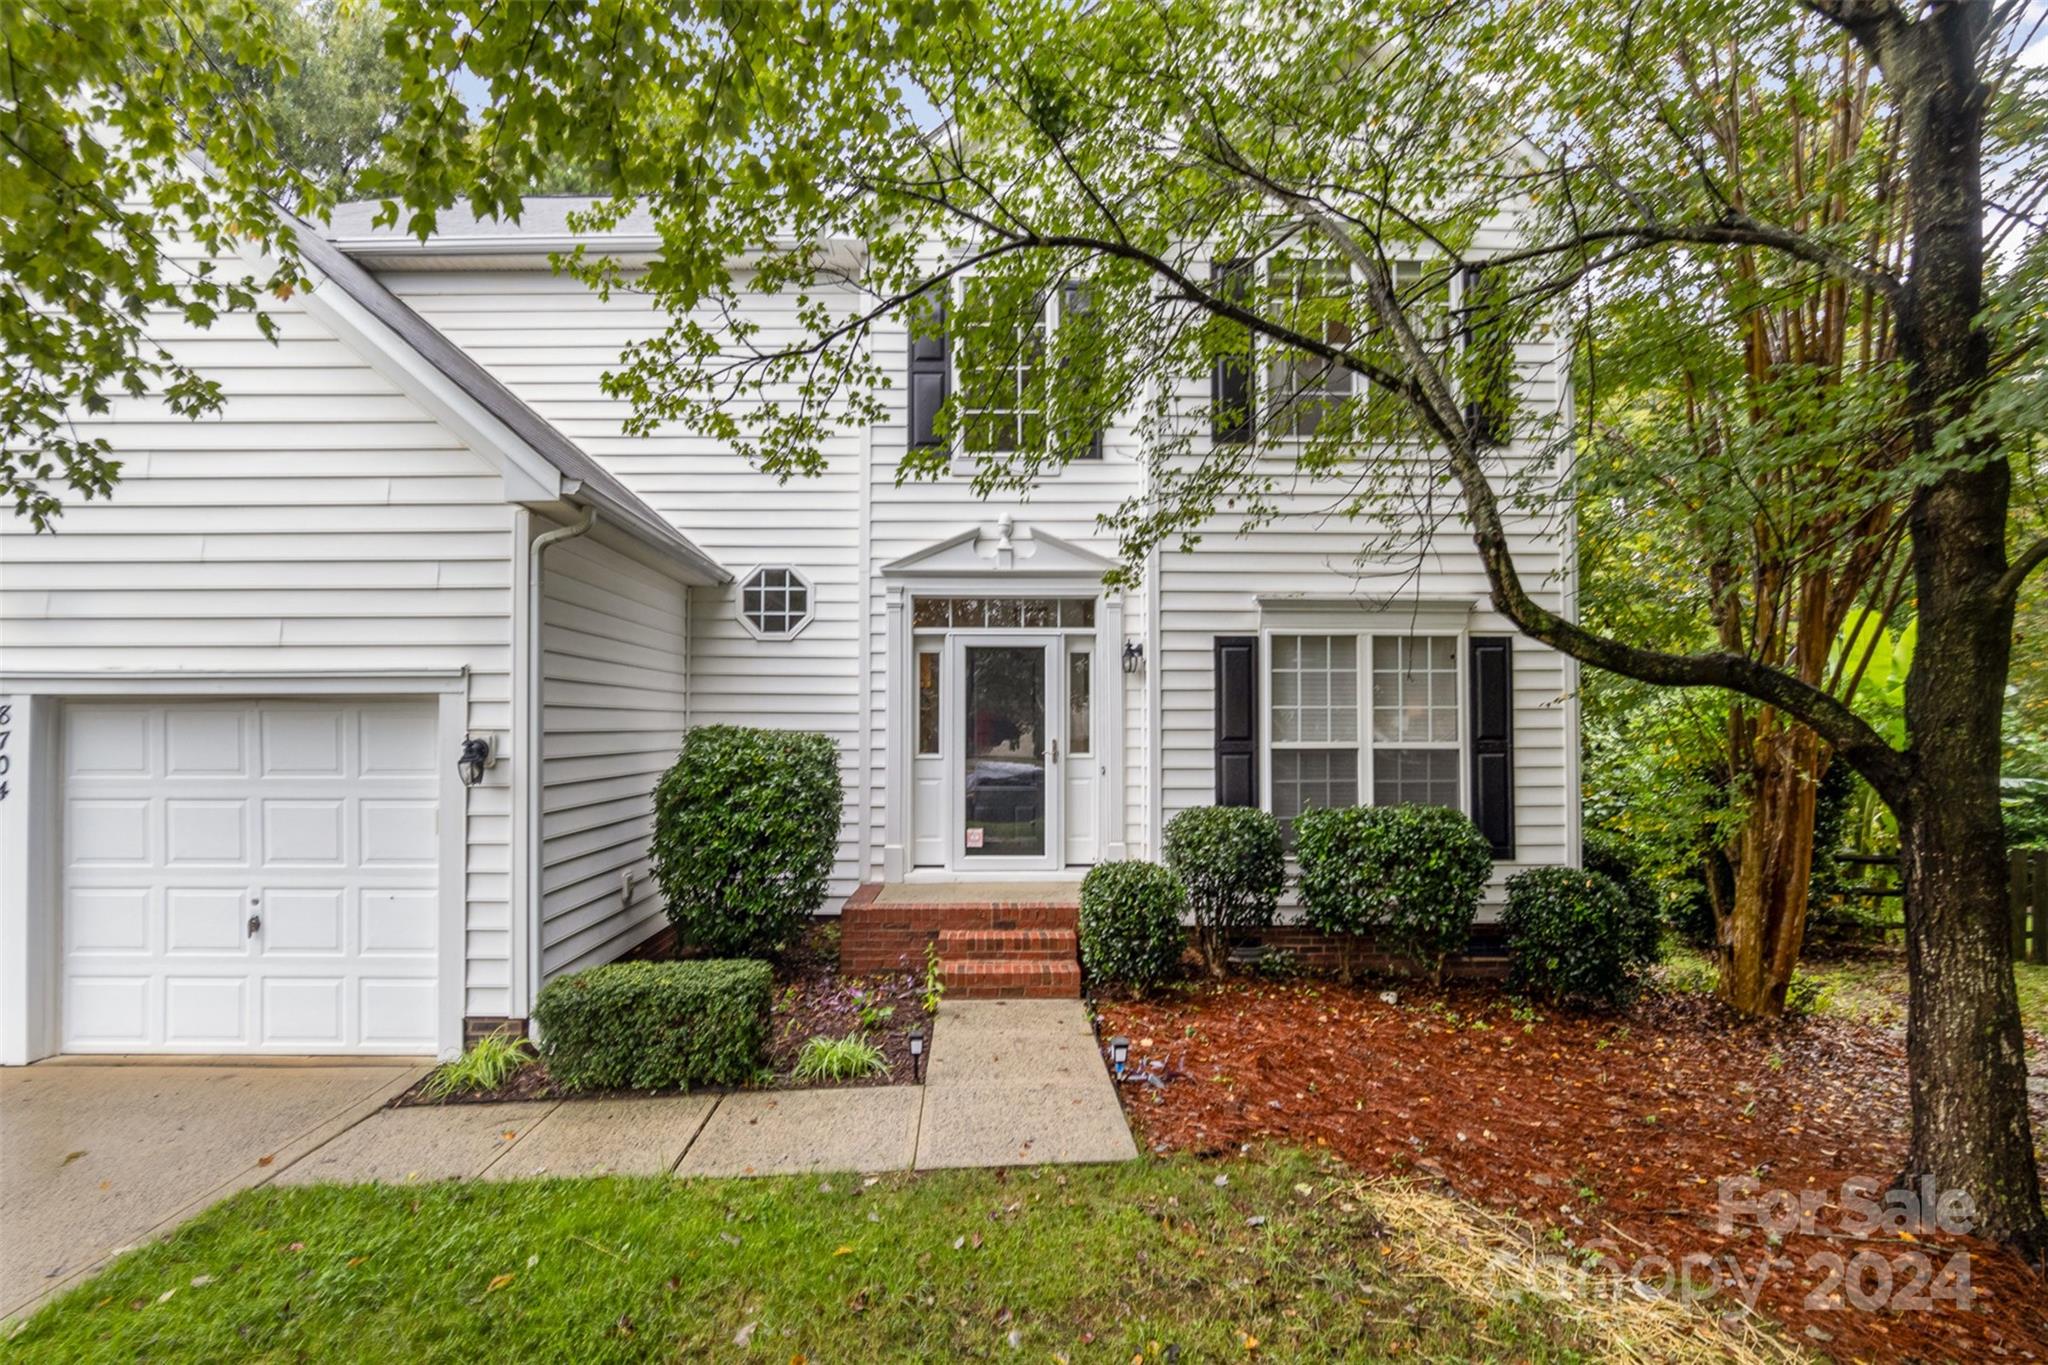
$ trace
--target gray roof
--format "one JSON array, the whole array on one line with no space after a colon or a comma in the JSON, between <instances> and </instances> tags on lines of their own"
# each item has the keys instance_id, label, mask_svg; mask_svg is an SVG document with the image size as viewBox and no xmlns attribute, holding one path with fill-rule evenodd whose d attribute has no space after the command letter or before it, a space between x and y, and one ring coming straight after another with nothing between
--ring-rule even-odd
<instances>
[{"instance_id":1,"label":"gray roof","mask_svg":"<svg viewBox=\"0 0 2048 1365\"><path fill-rule=\"evenodd\" d=\"M728 582L731 576L668 521L398 297L314 225L300 223L297 244L302 258L404 341L418 355L567 478L581 485L577 495L599 509L603 520L719 583ZM343 205L336 213L358 210L363 205Z\"/></svg>"}]
</instances>

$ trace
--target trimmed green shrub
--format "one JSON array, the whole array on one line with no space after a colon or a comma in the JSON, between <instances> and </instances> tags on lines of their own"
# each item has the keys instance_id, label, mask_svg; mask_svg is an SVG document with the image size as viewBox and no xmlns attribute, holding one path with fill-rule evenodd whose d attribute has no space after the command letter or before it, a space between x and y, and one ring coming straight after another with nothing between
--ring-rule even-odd
<instances>
[{"instance_id":1,"label":"trimmed green shrub","mask_svg":"<svg viewBox=\"0 0 2048 1365\"><path fill-rule=\"evenodd\" d=\"M534 1014L541 1033L541 1053L552 1081L568 1090L685 1088L695 1085L733 1085L753 1079L763 1064L770 1032L771 973L767 963L750 960L700 960L680 962L621 962L595 967L550 981L536 999Z\"/></svg>"},{"instance_id":2,"label":"trimmed green shrub","mask_svg":"<svg viewBox=\"0 0 2048 1365\"><path fill-rule=\"evenodd\" d=\"M1663 925L1659 894L1625 837L1603 830L1587 829L1582 837L1582 861L1585 869L1608 877L1621 889L1631 911L1623 934L1634 957L1647 964L1661 960Z\"/></svg>"},{"instance_id":3,"label":"trimmed green shrub","mask_svg":"<svg viewBox=\"0 0 2048 1365\"><path fill-rule=\"evenodd\" d=\"M1641 986L1648 966L1631 941L1635 913L1622 887L1601 872L1560 867L1541 867L1523 871L1510 879L1503 924L1510 956L1510 988L1560 1003L1596 1006L1620 1006L1632 999Z\"/></svg>"},{"instance_id":4,"label":"trimmed green shrub","mask_svg":"<svg viewBox=\"0 0 2048 1365\"><path fill-rule=\"evenodd\" d=\"M1468 945L1481 894L1494 866L1490 845L1470 819L1460 812L1437 806L1402 805L1305 810L1294 822L1305 923L1321 931L1339 935L1346 977L1351 976L1350 936L1369 933L1381 935L1389 949L1428 965L1434 980L1441 981L1445 958Z\"/></svg>"},{"instance_id":5,"label":"trimmed green shrub","mask_svg":"<svg viewBox=\"0 0 2048 1365\"><path fill-rule=\"evenodd\" d=\"M1213 975L1222 975L1229 935L1271 926L1286 877L1281 826L1273 815L1253 807L1198 807L1180 811L1165 824L1163 846L1165 862L1186 890L1204 962Z\"/></svg>"},{"instance_id":6,"label":"trimmed green shrub","mask_svg":"<svg viewBox=\"0 0 2048 1365\"><path fill-rule=\"evenodd\" d=\"M732 726L704 726L686 734L677 760L656 786L652 859L669 918L684 941L724 956L757 956L777 952L793 940L806 920L823 903L839 837L842 797L836 743L827 735Z\"/></svg>"},{"instance_id":7,"label":"trimmed green shrub","mask_svg":"<svg viewBox=\"0 0 2048 1365\"><path fill-rule=\"evenodd\" d=\"M1175 976L1187 942L1182 920L1187 908L1187 893L1173 873L1164 867L1144 861L1100 863L1089 872L1082 885L1079 914L1079 950L1082 964L1091 981L1120 984L1143 991Z\"/></svg>"}]
</instances>

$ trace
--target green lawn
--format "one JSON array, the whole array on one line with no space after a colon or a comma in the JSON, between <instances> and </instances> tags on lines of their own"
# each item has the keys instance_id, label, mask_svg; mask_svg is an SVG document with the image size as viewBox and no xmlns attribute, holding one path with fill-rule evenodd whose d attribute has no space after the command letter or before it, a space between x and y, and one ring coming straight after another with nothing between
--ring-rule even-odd
<instances>
[{"instance_id":1,"label":"green lawn","mask_svg":"<svg viewBox=\"0 0 2048 1365\"><path fill-rule=\"evenodd\" d=\"M1614 1323L1549 1297L1455 1288L1412 1249L1441 1242L1383 1221L1368 1192L1309 1157L1287 1154L1262 1162L1139 1161L1122 1167L888 1176L869 1186L854 1176L721 1182L638 1179L255 1190L210 1211L168 1240L137 1251L24 1323L0 1350L0 1360L611 1360L749 1356L774 1362L991 1357L1037 1361L1343 1358L1576 1360L1605 1357Z\"/></svg>"},{"instance_id":2,"label":"green lawn","mask_svg":"<svg viewBox=\"0 0 2048 1365\"><path fill-rule=\"evenodd\" d=\"M1845 952L1810 953L1799 963L1798 974L1812 979L1819 991L1813 1002L1817 1012L1836 1015L1883 1027L1902 1027L1905 1021L1908 988L1902 948L1893 946ZM2037 1035L2048 1036L2048 966L2018 962L2015 975L2023 1026ZM1666 955L1665 981L1681 989L1712 991L1714 967L1706 955L1690 947L1672 946Z\"/></svg>"}]
</instances>

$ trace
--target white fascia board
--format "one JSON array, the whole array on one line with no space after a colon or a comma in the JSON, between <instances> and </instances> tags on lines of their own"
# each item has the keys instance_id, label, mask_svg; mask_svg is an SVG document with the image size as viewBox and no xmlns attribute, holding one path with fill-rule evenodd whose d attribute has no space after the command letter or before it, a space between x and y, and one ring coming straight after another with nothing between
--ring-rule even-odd
<instances>
[{"instance_id":1,"label":"white fascia board","mask_svg":"<svg viewBox=\"0 0 2048 1365\"><path fill-rule=\"evenodd\" d=\"M395 333L331 280L324 279L299 301L307 313L335 332L338 338L358 352L370 366L429 412L470 448L499 466L506 501L522 503L555 501L564 495L562 473L482 406L429 363Z\"/></svg>"}]
</instances>

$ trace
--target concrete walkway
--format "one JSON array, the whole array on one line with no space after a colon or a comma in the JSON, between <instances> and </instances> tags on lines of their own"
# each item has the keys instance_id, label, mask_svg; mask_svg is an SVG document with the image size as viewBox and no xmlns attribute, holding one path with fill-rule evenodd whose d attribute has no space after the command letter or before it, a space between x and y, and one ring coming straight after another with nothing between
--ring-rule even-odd
<instances>
[{"instance_id":1,"label":"concrete walkway","mask_svg":"<svg viewBox=\"0 0 2048 1365\"><path fill-rule=\"evenodd\" d=\"M0 1319L24 1311L118 1253L247 1185L631 1175L732 1176L1105 1162L1134 1159L1136 1149L1081 1001L945 1002L935 1023L924 1085L382 1108L424 1072L412 1065L82 1065L59 1062L0 1073Z\"/></svg>"},{"instance_id":2,"label":"concrete walkway","mask_svg":"<svg viewBox=\"0 0 2048 1365\"><path fill-rule=\"evenodd\" d=\"M643 1099L546 1101L406 1108L377 1113L277 1175L278 1184L674 1173L680 1176L736 1176L1102 1162L1133 1159L1137 1152L1082 1005L1077 1001L947 1002L939 1008L923 1086L828 1088Z\"/></svg>"}]
</instances>

